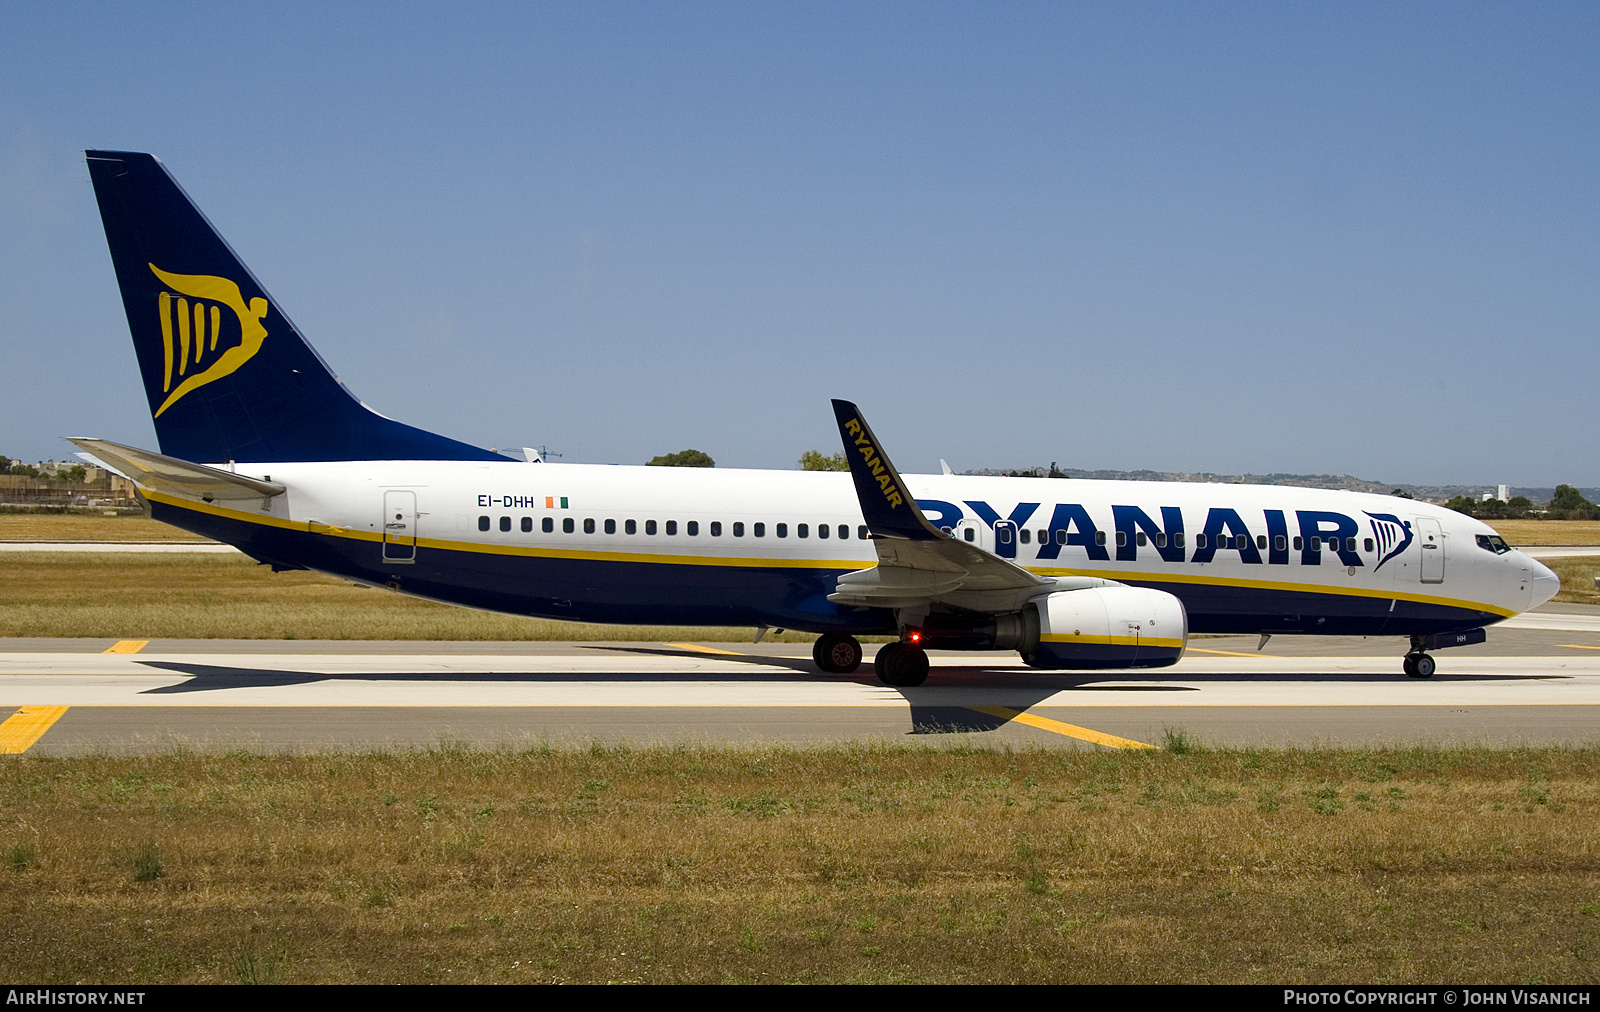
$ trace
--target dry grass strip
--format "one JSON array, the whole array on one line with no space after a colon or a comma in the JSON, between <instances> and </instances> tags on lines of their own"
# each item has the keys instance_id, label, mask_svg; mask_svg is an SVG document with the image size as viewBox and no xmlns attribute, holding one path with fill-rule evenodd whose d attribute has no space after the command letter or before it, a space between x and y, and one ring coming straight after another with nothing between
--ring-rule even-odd
<instances>
[{"instance_id":1,"label":"dry grass strip","mask_svg":"<svg viewBox=\"0 0 1600 1012\"><path fill-rule=\"evenodd\" d=\"M457 748L379 753L269 756L174 753L150 758L12 758L0 763L0 897L6 919L0 978L33 981L499 982L578 981L1307 982L1592 982L1600 968L1600 749L1126 753L1017 752L844 745L825 749L684 747L550 748L480 752Z\"/></svg>"},{"instance_id":2,"label":"dry grass strip","mask_svg":"<svg viewBox=\"0 0 1600 1012\"><path fill-rule=\"evenodd\" d=\"M109 517L73 514L0 514L0 541L75 541L108 542L168 541L207 542L211 540L143 516L123 516Z\"/></svg>"},{"instance_id":3,"label":"dry grass strip","mask_svg":"<svg viewBox=\"0 0 1600 1012\"><path fill-rule=\"evenodd\" d=\"M184 638L515 641L534 640L693 640L750 641L753 628L618 626L560 622L496 614L413 599L384 590L362 588L335 578L308 572L277 573L242 556L199 554L99 554L22 552L0 555L0 637L98 637L120 639ZM812 635L788 633L766 639L810 643Z\"/></svg>"}]
</instances>

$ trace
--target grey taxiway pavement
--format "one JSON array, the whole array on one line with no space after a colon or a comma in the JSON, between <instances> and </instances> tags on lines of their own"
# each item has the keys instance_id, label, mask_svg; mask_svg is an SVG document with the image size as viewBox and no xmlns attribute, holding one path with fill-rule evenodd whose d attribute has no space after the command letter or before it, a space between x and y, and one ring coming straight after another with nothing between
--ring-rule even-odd
<instances>
[{"instance_id":1,"label":"grey taxiway pavement","mask_svg":"<svg viewBox=\"0 0 1600 1012\"><path fill-rule=\"evenodd\" d=\"M1425 681L1400 674L1404 641L1394 638L1277 637L1258 652L1256 637L1196 637L1178 666L1150 671L1035 673L1011 654L932 653L933 671L924 687L895 690L874 680L869 660L855 676L817 674L804 644L560 642L493 643L50 639L0 641L0 750L43 755L191 749L268 751L456 745L496 747L603 742L817 743L868 738L903 742L1082 748L1157 745L1175 728L1212 745L1285 746L1438 743L1536 744L1600 740L1600 608L1552 605L1492 628L1488 644L1437 652L1438 675Z\"/></svg>"}]
</instances>

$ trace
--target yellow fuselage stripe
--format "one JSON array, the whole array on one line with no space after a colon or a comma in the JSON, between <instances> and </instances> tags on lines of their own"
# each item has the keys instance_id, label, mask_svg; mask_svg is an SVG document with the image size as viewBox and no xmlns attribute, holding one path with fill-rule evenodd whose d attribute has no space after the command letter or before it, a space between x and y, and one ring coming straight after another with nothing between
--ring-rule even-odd
<instances>
[{"instance_id":1,"label":"yellow fuselage stripe","mask_svg":"<svg viewBox=\"0 0 1600 1012\"><path fill-rule=\"evenodd\" d=\"M1055 720L1000 706L972 706L967 709L995 717L1112 748L1125 749L1156 749L1160 747Z\"/></svg>"},{"instance_id":2,"label":"yellow fuselage stripe","mask_svg":"<svg viewBox=\"0 0 1600 1012\"><path fill-rule=\"evenodd\" d=\"M20 708L0 725L0 754L22 754L39 740L68 710L68 706L29 706Z\"/></svg>"},{"instance_id":3,"label":"yellow fuselage stripe","mask_svg":"<svg viewBox=\"0 0 1600 1012\"><path fill-rule=\"evenodd\" d=\"M541 548L419 538L416 546L460 552L587 561L605 561L677 565L844 570L871 568L876 563L860 559L755 558L731 556L682 555ZM1382 600L1396 600L1483 611L1509 618L1518 613L1496 605L1378 588L1374 589L1129 570L1080 569L1039 566L1021 567L1040 576L1086 576L1133 583L1184 583L1206 586L1269 590L1317 595L1366 597ZM326 536L380 543L384 536L379 532L277 518L224 507L143 488L145 498L175 507L252 524Z\"/></svg>"}]
</instances>

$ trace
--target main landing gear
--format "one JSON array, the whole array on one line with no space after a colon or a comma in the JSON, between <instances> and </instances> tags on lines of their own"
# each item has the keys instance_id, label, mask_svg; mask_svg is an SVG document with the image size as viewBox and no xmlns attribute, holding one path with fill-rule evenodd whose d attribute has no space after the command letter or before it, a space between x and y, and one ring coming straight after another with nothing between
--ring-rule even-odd
<instances>
[{"instance_id":1,"label":"main landing gear","mask_svg":"<svg viewBox=\"0 0 1600 1012\"><path fill-rule=\"evenodd\" d=\"M1435 672L1435 660L1429 655L1422 652L1411 652L1406 654L1403 663L1403 670L1406 675L1413 678L1431 678Z\"/></svg>"},{"instance_id":2,"label":"main landing gear","mask_svg":"<svg viewBox=\"0 0 1600 1012\"><path fill-rule=\"evenodd\" d=\"M887 685L898 687L915 687L924 683L929 673L929 663L926 653L920 646L902 641L885 644L877 653L874 664L877 677Z\"/></svg>"},{"instance_id":3,"label":"main landing gear","mask_svg":"<svg viewBox=\"0 0 1600 1012\"><path fill-rule=\"evenodd\" d=\"M821 635L813 644L813 659L819 669L826 673L837 674L850 674L858 669L862 660L863 652L859 642L852 636L835 633Z\"/></svg>"}]
</instances>

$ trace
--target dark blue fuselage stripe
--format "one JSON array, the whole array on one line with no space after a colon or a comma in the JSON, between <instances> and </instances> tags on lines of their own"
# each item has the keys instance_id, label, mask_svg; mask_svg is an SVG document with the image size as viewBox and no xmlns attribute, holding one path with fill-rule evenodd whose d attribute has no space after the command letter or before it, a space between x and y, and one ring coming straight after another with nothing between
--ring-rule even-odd
<instances>
[{"instance_id":1,"label":"dark blue fuselage stripe","mask_svg":"<svg viewBox=\"0 0 1600 1012\"><path fill-rule=\"evenodd\" d=\"M894 633L896 627L891 611L841 606L827 600L844 570L712 566L539 557L420 547L413 564L384 564L380 543L283 529L152 502L155 519L234 545L257 559L290 567L298 566L373 585L397 584L402 592L435 600L506 613L572 621L623 624L771 626L810 632ZM1428 634L1487 625L1504 617L1490 612L1404 600L1192 583L1141 582L1131 578L1124 582L1174 594L1185 604L1191 633L1322 633L1335 635Z\"/></svg>"}]
</instances>

